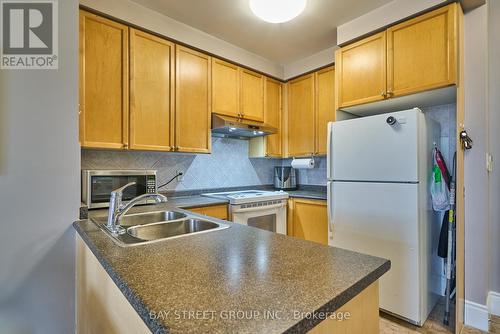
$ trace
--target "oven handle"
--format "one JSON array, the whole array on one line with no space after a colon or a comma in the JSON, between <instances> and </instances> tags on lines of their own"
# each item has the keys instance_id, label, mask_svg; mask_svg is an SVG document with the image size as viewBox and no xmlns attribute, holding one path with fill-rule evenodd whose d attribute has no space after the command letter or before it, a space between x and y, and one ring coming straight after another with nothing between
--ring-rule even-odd
<instances>
[{"instance_id":1,"label":"oven handle","mask_svg":"<svg viewBox=\"0 0 500 334\"><path fill-rule=\"evenodd\" d=\"M246 208L232 208L232 212L235 213L251 212L254 211L265 210L277 208L281 208L286 204L282 203L278 203L280 204L276 204L265 206L261 206Z\"/></svg>"}]
</instances>

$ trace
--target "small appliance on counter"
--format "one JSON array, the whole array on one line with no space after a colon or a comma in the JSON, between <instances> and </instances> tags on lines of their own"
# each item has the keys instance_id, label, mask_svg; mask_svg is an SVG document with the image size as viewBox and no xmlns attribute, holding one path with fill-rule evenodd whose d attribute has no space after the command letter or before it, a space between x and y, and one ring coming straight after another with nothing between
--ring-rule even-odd
<instances>
[{"instance_id":1,"label":"small appliance on counter","mask_svg":"<svg viewBox=\"0 0 500 334\"><path fill-rule=\"evenodd\" d=\"M135 182L137 184L127 188L123 193L123 204L138 196L148 193L156 193L157 189L156 170L82 170L82 201L89 209L109 207L110 196L112 191L121 187L131 182ZM155 200L145 200L143 204L155 203Z\"/></svg>"},{"instance_id":2,"label":"small appliance on counter","mask_svg":"<svg viewBox=\"0 0 500 334\"><path fill-rule=\"evenodd\" d=\"M277 166L276 165L274 175L274 188L278 190L293 190L297 189L297 175L296 169L291 167Z\"/></svg>"}]
</instances>

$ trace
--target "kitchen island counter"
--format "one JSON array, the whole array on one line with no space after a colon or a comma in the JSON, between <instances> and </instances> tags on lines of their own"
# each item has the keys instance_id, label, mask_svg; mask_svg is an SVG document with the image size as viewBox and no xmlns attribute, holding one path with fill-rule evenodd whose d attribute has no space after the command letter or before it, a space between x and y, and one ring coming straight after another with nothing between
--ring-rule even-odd
<instances>
[{"instance_id":1,"label":"kitchen island counter","mask_svg":"<svg viewBox=\"0 0 500 334\"><path fill-rule=\"evenodd\" d=\"M345 250L326 246L254 228L230 223L230 228L222 230L166 240L150 244L132 247L121 247L89 220L83 220L73 223L82 245L90 250L150 331L154 333L304 333L317 325L324 319L307 316L314 313L334 312L377 281L390 267L390 261ZM154 206L149 206L151 210L159 210Z\"/></svg>"}]
</instances>

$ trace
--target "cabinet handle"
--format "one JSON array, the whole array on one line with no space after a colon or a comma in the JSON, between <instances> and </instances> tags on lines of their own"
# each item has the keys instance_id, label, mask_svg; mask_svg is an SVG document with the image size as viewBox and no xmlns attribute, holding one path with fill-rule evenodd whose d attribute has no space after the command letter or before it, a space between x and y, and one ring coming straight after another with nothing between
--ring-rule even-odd
<instances>
[{"instance_id":1,"label":"cabinet handle","mask_svg":"<svg viewBox=\"0 0 500 334\"><path fill-rule=\"evenodd\" d=\"M395 94L390 90L388 91L387 91L386 95L388 96L386 97L391 97Z\"/></svg>"},{"instance_id":2,"label":"cabinet handle","mask_svg":"<svg viewBox=\"0 0 500 334\"><path fill-rule=\"evenodd\" d=\"M126 149L130 148L129 147L129 145L127 144L123 144L123 148Z\"/></svg>"},{"instance_id":3,"label":"cabinet handle","mask_svg":"<svg viewBox=\"0 0 500 334\"><path fill-rule=\"evenodd\" d=\"M387 93L385 92L381 92L381 96L385 98L387 98Z\"/></svg>"}]
</instances>

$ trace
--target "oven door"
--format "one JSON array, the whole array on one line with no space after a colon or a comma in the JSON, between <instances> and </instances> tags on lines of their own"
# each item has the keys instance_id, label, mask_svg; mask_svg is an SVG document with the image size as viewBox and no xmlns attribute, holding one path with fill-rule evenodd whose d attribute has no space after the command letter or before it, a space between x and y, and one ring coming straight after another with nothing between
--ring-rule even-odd
<instances>
[{"instance_id":1,"label":"oven door","mask_svg":"<svg viewBox=\"0 0 500 334\"><path fill-rule=\"evenodd\" d=\"M273 204L256 206L242 205L231 205L231 218L233 222L282 234L286 234L286 201L281 201Z\"/></svg>"}]
</instances>

